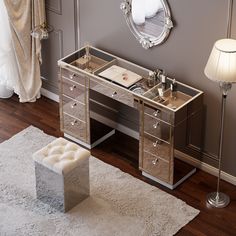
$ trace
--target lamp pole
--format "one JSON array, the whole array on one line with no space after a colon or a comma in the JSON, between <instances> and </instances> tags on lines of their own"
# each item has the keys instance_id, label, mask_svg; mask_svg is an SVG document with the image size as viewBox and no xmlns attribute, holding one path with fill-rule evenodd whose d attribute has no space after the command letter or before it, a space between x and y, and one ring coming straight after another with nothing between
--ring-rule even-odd
<instances>
[{"instance_id":1,"label":"lamp pole","mask_svg":"<svg viewBox=\"0 0 236 236\"><path fill-rule=\"evenodd\" d=\"M220 191L221 168L222 160L223 143L224 127L225 107L228 90L229 91L231 89L232 85L231 83L221 82L220 83L220 87L222 91L221 113L221 117L220 134L219 146L218 163L218 175L217 188L216 192L211 193L207 195L207 203L214 207L221 208L222 208L228 205L230 201L229 197L225 194L221 192Z\"/></svg>"}]
</instances>

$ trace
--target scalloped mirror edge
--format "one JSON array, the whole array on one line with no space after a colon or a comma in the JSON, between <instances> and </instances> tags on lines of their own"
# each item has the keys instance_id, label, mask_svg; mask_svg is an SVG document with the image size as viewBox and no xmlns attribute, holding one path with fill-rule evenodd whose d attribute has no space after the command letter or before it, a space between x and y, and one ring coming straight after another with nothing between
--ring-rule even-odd
<instances>
[{"instance_id":1,"label":"scalloped mirror edge","mask_svg":"<svg viewBox=\"0 0 236 236\"><path fill-rule=\"evenodd\" d=\"M147 49L157 45L161 44L166 40L170 33L170 31L173 27L173 23L171 19L171 15L170 10L168 4L166 0L160 0L163 6L164 14L164 24L163 29L159 36L157 37L148 36L141 33L137 28L132 18L132 0L123 0L123 1L120 5L120 9L122 10L126 20L127 25L138 41L139 41L143 48Z\"/></svg>"}]
</instances>

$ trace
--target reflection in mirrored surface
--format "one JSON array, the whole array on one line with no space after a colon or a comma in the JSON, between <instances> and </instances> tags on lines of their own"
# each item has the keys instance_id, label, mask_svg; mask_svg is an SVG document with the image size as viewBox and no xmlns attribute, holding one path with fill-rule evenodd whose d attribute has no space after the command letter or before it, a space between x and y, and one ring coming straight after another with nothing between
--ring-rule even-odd
<instances>
[{"instance_id":1,"label":"reflection in mirrored surface","mask_svg":"<svg viewBox=\"0 0 236 236\"><path fill-rule=\"evenodd\" d=\"M162 32L164 28L164 19L165 15L164 10L162 4L160 0L133 0L132 3L132 18L134 22L136 28L139 32L145 36L154 37L159 37Z\"/></svg>"},{"instance_id":2,"label":"reflection in mirrored surface","mask_svg":"<svg viewBox=\"0 0 236 236\"><path fill-rule=\"evenodd\" d=\"M173 26L171 19L170 11L166 0L125 0L121 5L121 9L123 10L127 23L131 31L139 41L142 45L146 49L156 45L160 44L168 37L170 30Z\"/></svg>"}]
</instances>

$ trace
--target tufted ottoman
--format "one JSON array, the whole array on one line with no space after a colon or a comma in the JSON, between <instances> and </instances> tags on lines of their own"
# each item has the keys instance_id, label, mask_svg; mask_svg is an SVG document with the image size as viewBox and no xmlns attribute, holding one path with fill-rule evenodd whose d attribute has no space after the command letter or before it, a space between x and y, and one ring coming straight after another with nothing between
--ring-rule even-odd
<instances>
[{"instance_id":1,"label":"tufted ottoman","mask_svg":"<svg viewBox=\"0 0 236 236\"><path fill-rule=\"evenodd\" d=\"M90 152L74 143L70 142L63 138L58 138L43 148L33 154L33 158L35 162L36 190L37 198L44 202L61 211L65 212L69 210L89 196L90 187L89 184L89 162Z\"/></svg>"}]
</instances>

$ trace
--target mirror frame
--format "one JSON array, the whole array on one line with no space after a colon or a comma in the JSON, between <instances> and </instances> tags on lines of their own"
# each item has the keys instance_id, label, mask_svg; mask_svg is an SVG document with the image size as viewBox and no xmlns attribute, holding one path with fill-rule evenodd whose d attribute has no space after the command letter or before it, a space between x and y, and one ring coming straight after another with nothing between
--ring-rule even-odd
<instances>
[{"instance_id":1,"label":"mirror frame","mask_svg":"<svg viewBox=\"0 0 236 236\"><path fill-rule=\"evenodd\" d=\"M171 15L169 7L166 0L159 0L162 2L164 11L165 13L165 21L164 28L162 32L159 37L149 37L142 35L142 33L137 30L133 21L131 12L132 4L132 0L123 0L123 1L120 5L120 9L122 10L129 28L136 38L145 49L151 48L151 47L162 44L167 38L169 35L171 28L173 28L173 23L171 19Z\"/></svg>"}]
</instances>

